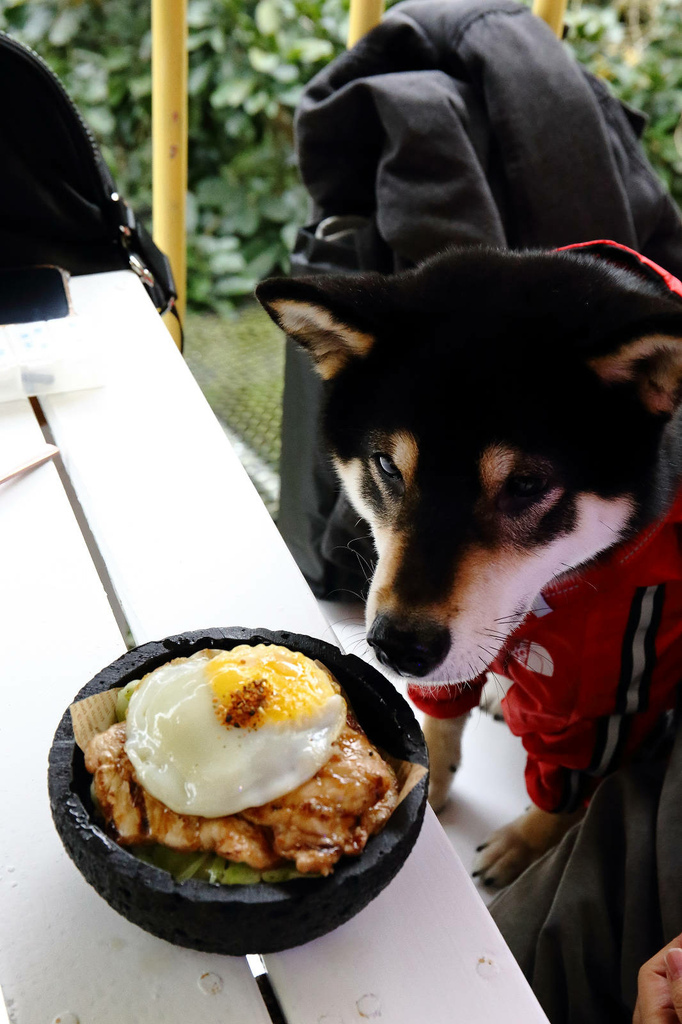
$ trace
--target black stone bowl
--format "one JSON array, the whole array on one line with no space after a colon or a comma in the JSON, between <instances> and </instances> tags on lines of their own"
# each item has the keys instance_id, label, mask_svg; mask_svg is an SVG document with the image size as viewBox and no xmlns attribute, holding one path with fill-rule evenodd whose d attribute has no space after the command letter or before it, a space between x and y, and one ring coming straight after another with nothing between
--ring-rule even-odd
<instances>
[{"instance_id":1,"label":"black stone bowl","mask_svg":"<svg viewBox=\"0 0 682 1024\"><path fill-rule=\"evenodd\" d=\"M401 803L380 833L372 837L358 858L342 858L330 877L282 883L228 886L193 880L177 882L166 872L141 861L109 838L97 822L89 794L91 777L85 770L83 754L75 744L70 713L67 709L57 729L49 757L49 794L54 821L65 848L85 878L116 911L150 933L179 945L209 952L236 955L279 951L315 939L347 921L379 894L398 872L416 841L423 819L427 793L427 775ZM271 643L288 647L324 663L344 687L360 723L372 741L395 757L428 766L428 757L424 740L410 707L383 676L357 657L342 654L336 647L307 636L261 629L215 628L186 633L135 648L96 675L76 696L75 701L136 679L174 657L185 657L205 648L230 649L239 644Z\"/></svg>"}]
</instances>

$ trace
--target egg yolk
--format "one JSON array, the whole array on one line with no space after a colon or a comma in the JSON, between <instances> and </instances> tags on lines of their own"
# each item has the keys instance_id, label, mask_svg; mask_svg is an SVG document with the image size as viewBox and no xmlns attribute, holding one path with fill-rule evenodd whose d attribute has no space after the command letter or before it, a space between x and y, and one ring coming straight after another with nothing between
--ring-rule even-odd
<instances>
[{"instance_id":1,"label":"egg yolk","mask_svg":"<svg viewBox=\"0 0 682 1024\"><path fill-rule=\"evenodd\" d=\"M205 673L212 686L214 709L219 721L227 727L256 729L266 723L280 723L305 717L326 704L337 692L328 675L314 662L301 653L290 651L286 648L265 644L256 646L242 645L216 655L205 664Z\"/></svg>"}]
</instances>

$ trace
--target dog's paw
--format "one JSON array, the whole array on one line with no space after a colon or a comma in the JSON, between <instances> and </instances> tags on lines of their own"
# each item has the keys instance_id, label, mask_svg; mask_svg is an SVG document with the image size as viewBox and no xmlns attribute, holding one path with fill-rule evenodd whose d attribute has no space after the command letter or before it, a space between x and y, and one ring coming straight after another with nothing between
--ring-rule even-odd
<instances>
[{"instance_id":1,"label":"dog's paw","mask_svg":"<svg viewBox=\"0 0 682 1024\"><path fill-rule=\"evenodd\" d=\"M532 863L539 857L540 853L530 847L518 825L519 818L515 821L494 832L484 844L477 848L477 856L474 862L473 877L481 879L482 883L488 887L496 889L505 887L513 881Z\"/></svg>"},{"instance_id":2,"label":"dog's paw","mask_svg":"<svg viewBox=\"0 0 682 1024\"><path fill-rule=\"evenodd\" d=\"M510 884L527 868L561 840L567 831L583 817L584 809L569 814L545 812L532 804L525 813L492 834L486 842L477 848L473 876L480 878L484 885L494 888L502 888Z\"/></svg>"},{"instance_id":3,"label":"dog's paw","mask_svg":"<svg viewBox=\"0 0 682 1024\"><path fill-rule=\"evenodd\" d=\"M454 765L447 775L441 773L435 774L432 768L429 776L428 799L429 803L436 814L440 813L444 808L448 800L453 777L457 767Z\"/></svg>"},{"instance_id":4,"label":"dog's paw","mask_svg":"<svg viewBox=\"0 0 682 1024\"><path fill-rule=\"evenodd\" d=\"M438 719L426 716L423 729L429 753L430 771L428 800L436 813L442 810L447 801L453 778L461 759L461 738L468 715L464 715L454 719Z\"/></svg>"}]
</instances>

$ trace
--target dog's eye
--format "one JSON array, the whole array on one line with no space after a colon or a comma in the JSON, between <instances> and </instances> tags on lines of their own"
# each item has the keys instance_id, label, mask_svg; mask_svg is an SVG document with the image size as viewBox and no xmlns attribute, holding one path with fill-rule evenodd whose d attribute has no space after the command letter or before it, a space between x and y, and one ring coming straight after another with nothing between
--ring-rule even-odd
<instances>
[{"instance_id":1,"label":"dog's eye","mask_svg":"<svg viewBox=\"0 0 682 1024\"><path fill-rule=\"evenodd\" d=\"M548 478L540 475L526 474L520 474L509 477L506 483L506 489L508 494L513 498L525 500L537 499L543 496L549 488L550 483Z\"/></svg>"},{"instance_id":2,"label":"dog's eye","mask_svg":"<svg viewBox=\"0 0 682 1024\"><path fill-rule=\"evenodd\" d=\"M375 453L374 459L382 474L392 480L398 480L402 479L402 474L396 465L390 457L383 453Z\"/></svg>"}]
</instances>

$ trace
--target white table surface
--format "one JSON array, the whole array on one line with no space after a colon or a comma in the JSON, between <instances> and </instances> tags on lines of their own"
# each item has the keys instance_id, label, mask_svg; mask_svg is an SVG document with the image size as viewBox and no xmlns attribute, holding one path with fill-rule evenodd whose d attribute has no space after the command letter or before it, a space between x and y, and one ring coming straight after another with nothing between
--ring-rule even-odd
<instances>
[{"instance_id":1,"label":"white table surface","mask_svg":"<svg viewBox=\"0 0 682 1024\"><path fill-rule=\"evenodd\" d=\"M0 652L2 793L0 843L0 978L12 1023L47 1024L61 1017L64 1024L188 1024L260 1024L270 1019L245 960L182 950L144 933L117 915L83 880L62 849L51 822L45 782L47 752L59 718L75 693L96 671L124 651L125 643L55 466L46 465L0 488ZM330 628L138 280L129 272L74 278L71 289L76 310L96 313L102 326L95 342L105 355L106 387L47 398L40 403L136 644L197 627L240 625L295 630L331 640ZM303 947L266 957L266 963L289 1024L348 1024L372 1017L394 1024L532 1024L546 1020L434 815L429 810L419 840L400 874L372 904L340 929ZM0 406L0 470L39 448L43 438L29 403Z\"/></svg>"}]
</instances>

